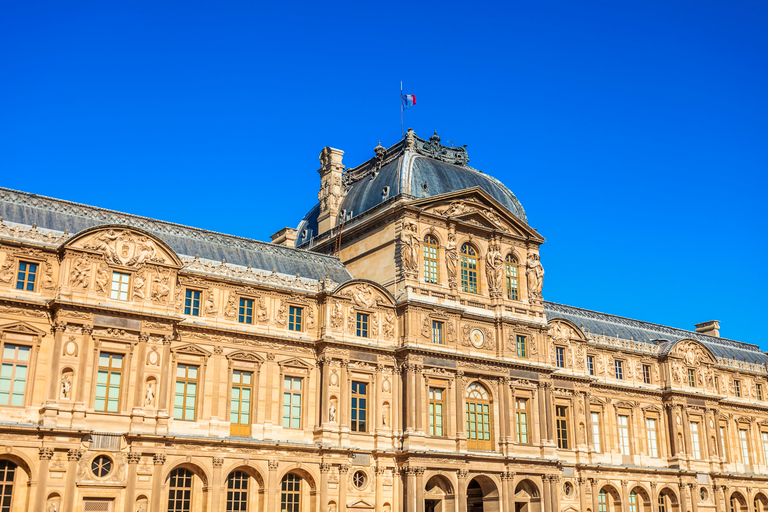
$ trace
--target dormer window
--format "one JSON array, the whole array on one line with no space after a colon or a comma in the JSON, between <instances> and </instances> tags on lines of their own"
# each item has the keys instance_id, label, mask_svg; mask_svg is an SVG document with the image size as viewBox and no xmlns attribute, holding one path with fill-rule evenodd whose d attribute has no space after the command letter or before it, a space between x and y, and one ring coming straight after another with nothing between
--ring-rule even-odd
<instances>
[{"instance_id":1,"label":"dormer window","mask_svg":"<svg viewBox=\"0 0 768 512\"><path fill-rule=\"evenodd\" d=\"M124 301L128 300L128 295L130 279L130 274L118 272L113 272L112 277L110 296L111 299L120 300Z\"/></svg>"}]
</instances>

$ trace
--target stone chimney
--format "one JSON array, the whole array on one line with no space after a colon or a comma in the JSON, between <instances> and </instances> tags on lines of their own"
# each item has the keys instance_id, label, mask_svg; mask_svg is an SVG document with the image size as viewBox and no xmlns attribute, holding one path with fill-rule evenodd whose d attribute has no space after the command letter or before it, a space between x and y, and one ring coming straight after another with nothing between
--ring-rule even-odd
<instances>
[{"instance_id":1,"label":"stone chimney","mask_svg":"<svg viewBox=\"0 0 768 512\"><path fill-rule=\"evenodd\" d=\"M297 229L286 227L271 235L271 243L277 245L282 245L290 247L295 247L295 241L297 237Z\"/></svg>"},{"instance_id":2,"label":"stone chimney","mask_svg":"<svg viewBox=\"0 0 768 512\"><path fill-rule=\"evenodd\" d=\"M702 323L695 324L695 331L699 333L716 337L720 337L719 332L719 320L713 320Z\"/></svg>"},{"instance_id":3,"label":"stone chimney","mask_svg":"<svg viewBox=\"0 0 768 512\"><path fill-rule=\"evenodd\" d=\"M343 196L342 189L342 173L344 168L342 162L343 151L329 147L325 147L320 154L321 167L318 171L321 178L321 187L318 193L318 199L320 202L320 212L318 218L318 235L326 232L334 227L337 223L339 210Z\"/></svg>"}]
</instances>

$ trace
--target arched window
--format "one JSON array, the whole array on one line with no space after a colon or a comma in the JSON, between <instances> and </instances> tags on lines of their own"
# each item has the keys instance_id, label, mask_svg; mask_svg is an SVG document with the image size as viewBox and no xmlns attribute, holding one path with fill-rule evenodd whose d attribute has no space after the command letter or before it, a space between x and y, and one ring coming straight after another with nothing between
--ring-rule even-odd
<instances>
[{"instance_id":1,"label":"arched window","mask_svg":"<svg viewBox=\"0 0 768 512\"><path fill-rule=\"evenodd\" d=\"M518 285L518 261L512 254L508 254L505 259L507 298L511 300L519 300Z\"/></svg>"},{"instance_id":2,"label":"arched window","mask_svg":"<svg viewBox=\"0 0 768 512\"><path fill-rule=\"evenodd\" d=\"M0 511L5 512L11 510L13 493L13 488L16 466L17 465L12 462L5 460L0 461Z\"/></svg>"},{"instance_id":3,"label":"arched window","mask_svg":"<svg viewBox=\"0 0 768 512\"><path fill-rule=\"evenodd\" d=\"M461 287L463 292L478 293L477 264L477 252L470 244L463 244L461 247Z\"/></svg>"},{"instance_id":4,"label":"arched window","mask_svg":"<svg viewBox=\"0 0 768 512\"><path fill-rule=\"evenodd\" d=\"M607 496L605 490L601 489L599 492L598 497L598 512L606 512L608 511L607 504Z\"/></svg>"},{"instance_id":5,"label":"arched window","mask_svg":"<svg viewBox=\"0 0 768 512\"><path fill-rule=\"evenodd\" d=\"M426 235L424 239L424 254L423 258L424 262L424 281L428 283L438 283L438 243L435 237L431 235Z\"/></svg>"},{"instance_id":6,"label":"arched window","mask_svg":"<svg viewBox=\"0 0 768 512\"><path fill-rule=\"evenodd\" d=\"M191 507L193 473L189 470L182 467L171 472L169 479L168 512L191 512Z\"/></svg>"},{"instance_id":7,"label":"arched window","mask_svg":"<svg viewBox=\"0 0 768 512\"><path fill-rule=\"evenodd\" d=\"M281 512L299 512L301 507L301 477L293 473L288 473L283 477L281 487Z\"/></svg>"},{"instance_id":8,"label":"arched window","mask_svg":"<svg viewBox=\"0 0 768 512\"><path fill-rule=\"evenodd\" d=\"M248 474L242 471L233 471L227 479L227 485L226 508L227 512L243 512L247 511L248 499Z\"/></svg>"},{"instance_id":9,"label":"arched window","mask_svg":"<svg viewBox=\"0 0 768 512\"><path fill-rule=\"evenodd\" d=\"M631 491L629 495L629 512L636 512L638 511L637 506L637 496L635 492L636 491Z\"/></svg>"},{"instance_id":10,"label":"arched window","mask_svg":"<svg viewBox=\"0 0 768 512\"><path fill-rule=\"evenodd\" d=\"M490 408L490 402L488 391L479 382L473 382L468 386L466 396L466 432L469 449L488 450L492 450L492 438Z\"/></svg>"}]
</instances>

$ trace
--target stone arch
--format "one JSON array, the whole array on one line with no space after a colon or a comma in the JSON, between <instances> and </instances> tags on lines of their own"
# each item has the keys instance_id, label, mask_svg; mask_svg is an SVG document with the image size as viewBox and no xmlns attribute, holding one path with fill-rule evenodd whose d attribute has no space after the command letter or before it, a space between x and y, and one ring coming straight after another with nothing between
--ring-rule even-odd
<instances>
[{"instance_id":1,"label":"stone arch","mask_svg":"<svg viewBox=\"0 0 768 512\"><path fill-rule=\"evenodd\" d=\"M428 226L421 232L421 240L424 244L425 237L429 235L433 237L437 242L437 246L440 247L444 246L444 242L441 236L436 229L432 226Z\"/></svg>"},{"instance_id":2,"label":"stone arch","mask_svg":"<svg viewBox=\"0 0 768 512\"><path fill-rule=\"evenodd\" d=\"M455 487L452 481L446 476L438 472L432 472L431 476L426 474L425 495L425 501L424 508L425 512L452 512L457 510L455 499Z\"/></svg>"},{"instance_id":3,"label":"stone arch","mask_svg":"<svg viewBox=\"0 0 768 512\"><path fill-rule=\"evenodd\" d=\"M558 328L557 324L561 324L565 329L564 334L568 334L566 329L569 328L573 331L573 335L566 340L562 338L562 342L569 341L572 337L585 342L587 338L581 328L571 321L560 317L548 318L547 324L551 327L549 334L550 338L561 340L557 337L557 333L553 330Z\"/></svg>"},{"instance_id":4,"label":"stone arch","mask_svg":"<svg viewBox=\"0 0 768 512\"><path fill-rule=\"evenodd\" d=\"M0 454L0 461L5 460L12 462L19 468L23 470L27 478L32 483L36 482L32 475L37 474L31 470L34 466L30 459L24 454L20 452L8 452Z\"/></svg>"},{"instance_id":5,"label":"stone arch","mask_svg":"<svg viewBox=\"0 0 768 512\"><path fill-rule=\"evenodd\" d=\"M280 483L287 474L292 473L299 475L301 478L307 482L313 492L316 490L316 482L318 481L317 477L310 472L306 467L300 467L294 464L285 469L279 476L278 480Z\"/></svg>"},{"instance_id":6,"label":"stone arch","mask_svg":"<svg viewBox=\"0 0 768 512\"><path fill-rule=\"evenodd\" d=\"M202 466L195 462L180 461L175 464L170 465L164 472L163 478L163 482L167 482L172 472L177 469L187 469L200 479L203 485L203 489L208 489L210 479L208 473Z\"/></svg>"},{"instance_id":7,"label":"stone arch","mask_svg":"<svg viewBox=\"0 0 768 512\"><path fill-rule=\"evenodd\" d=\"M480 510L481 506L483 512L500 512L499 485L491 476L481 474L474 477L468 482L466 494L467 496L467 510Z\"/></svg>"},{"instance_id":8,"label":"stone arch","mask_svg":"<svg viewBox=\"0 0 768 512\"><path fill-rule=\"evenodd\" d=\"M670 512L677 512L679 509L679 502L677 494L671 486L665 485L660 489L656 498L657 502L663 498L667 507Z\"/></svg>"},{"instance_id":9,"label":"stone arch","mask_svg":"<svg viewBox=\"0 0 768 512\"><path fill-rule=\"evenodd\" d=\"M304 510L313 511L317 510L317 489L316 484L317 480L313 474L305 468L293 464L287 468L279 475L276 501L277 503L281 503L283 490L283 482L287 479L294 477L299 477L301 484L307 484L298 486L298 493L300 506L300 510ZM345 476L340 475L340 485L346 485Z\"/></svg>"},{"instance_id":10,"label":"stone arch","mask_svg":"<svg viewBox=\"0 0 768 512\"><path fill-rule=\"evenodd\" d=\"M513 496L514 502L514 512L542 512L541 490L538 484L533 480L524 476L513 486L514 492Z\"/></svg>"},{"instance_id":11,"label":"stone arch","mask_svg":"<svg viewBox=\"0 0 768 512\"><path fill-rule=\"evenodd\" d=\"M727 500L727 508L728 512L745 512L749 511L747 501L744 495L741 491L735 490L730 493Z\"/></svg>"},{"instance_id":12,"label":"stone arch","mask_svg":"<svg viewBox=\"0 0 768 512\"><path fill-rule=\"evenodd\" d=\"M613 512L617 512L622 510L621 492L615 485L609 482L605 482L599 487L597 501L599 505L604 496L605 498L606 510Z\"/></svg>"},{"instance_id":13,"label":"stone arch","mask_svg":"<svg viewBox=\"0 0 768 512\"><path fill-rule=\"evenodd\" d=\"M646 487L639 483L630 488L628 495L630 504L632 504L632 493L635 492L635 500L636 510L639 512L652 512L651 494Z\"/></svg>"},{"instance_id":14,"label":"stone arch","mask_svg":"<svg viewBox=\"0 0 768 512\"><path fill-rule=\"evenodd\" d=\"M256 509L259 510L264 510L264 481L263 477L257 468L249 465L244 465L239 461L229 466L227 470L223 472L224 477L223 484L225 491L221 493L219 504L214 504L214 510L223 510L226 506L227 495L230 491L230 482L232 485L231 490L235 493L241 493L236 497L246 502L248 510ZM248 476L246 483L237 478L231 483L229 479L239 476L235 473L242 473ZM254 486L251 482L255 482Z\"/></svg>"},{"instance_id":15,"label":"stone arch","mask_svg":"<svg viewBox=\"0 0 768 512\"><path fill-rule=\"evenodd\" d=\"M758 491L754 497L754 501L757 506L754 512L768 512L768 495L762 491Z\"/></svg>"},{"instance_id":16,"label":"stone arch","mask_svg":"<svg viewBox=\"0 0 768 512\"><path fill-rule=\"evenodd\" d=\"M332 295L337 296L345 289L362 285L366 285L382 296L387 301L387 305L395 305L395 299L391 292L376 282L366 279L354 279L343 283L338 286L332 291Z\"/></svg>"},{"instance_id":17,"label":"stone arch","mask_svg":"<svg viewBox=\"0 0 768 512\"><path fill-rule=\"evenodd\" d=\"M246 473L250 476L256 481L260 488L263 488L265 480L261 470L257 467L246 464L242 464L240 460L230 465L223 473L225 476L225 481L233 471L242 471Z\"/></svg>"},{"instance_id":18,"label":"stone arch","mask_svg":"<svg viewBox=\"0 0 768 512\"><path fill-rule=\"evenodd\" d=\"M13 488L12 493L14 506L20 510L25 510L30 509L30 502L32 498L32 485L36 482L31 478L30 463L23 454L4 453L0 455L0 463L2 463L4 472L6 477L11 477L5 470L13 470L12 476ZM12 447L7 447L6 450L12 450Z\"/></svg>"}]
</instances>

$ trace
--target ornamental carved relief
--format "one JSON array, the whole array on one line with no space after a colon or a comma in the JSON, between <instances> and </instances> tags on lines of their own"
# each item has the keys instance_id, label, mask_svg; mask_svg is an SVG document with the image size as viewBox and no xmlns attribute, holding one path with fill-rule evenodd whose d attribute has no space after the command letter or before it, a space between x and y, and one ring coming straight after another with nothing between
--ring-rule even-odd
<instances>
[{"instance_id":1,"label":"ornamental carved relief","mask_svg":"<svg viewBox=\"0 0 768 512\"><path fill-rule=\"evenodd\" d=\"M146 262L165 263L166 259L158 249L153 240L148 237L126 230L119 230L109 229L93 236L85 243L84 248L96 251L102 254L107 263L131 267L138 267Z\"/></svg>"}]
</instances>

